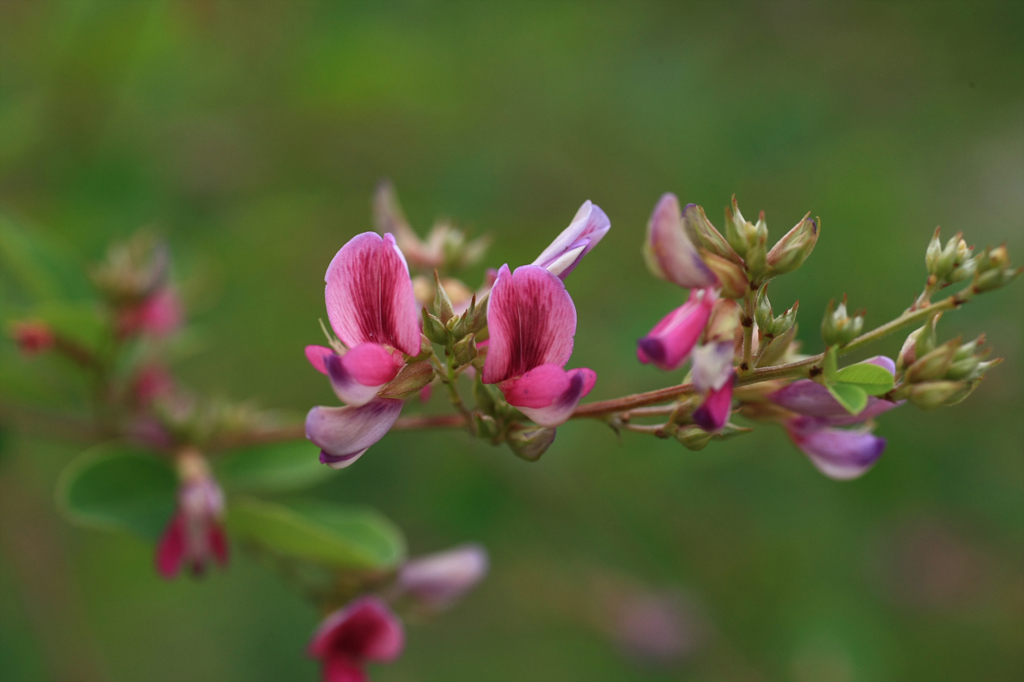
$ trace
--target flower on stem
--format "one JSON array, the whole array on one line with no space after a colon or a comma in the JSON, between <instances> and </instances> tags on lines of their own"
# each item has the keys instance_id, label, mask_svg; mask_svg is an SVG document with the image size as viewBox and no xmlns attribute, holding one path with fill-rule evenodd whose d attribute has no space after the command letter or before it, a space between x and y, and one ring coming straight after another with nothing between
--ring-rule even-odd
<instances>
[{"instance_id":1,"label":"flower on stem","mask_svg":"<svg viewBox=\"0 0 1024 682\"><path fill-rule=\"evenodd\" d=\"M431 611L441 611L451 606L483 579L489 569L489 560L487 552L481 545L467 544L445 551L428 555L411 560L400 570L397 583L400 590L411 597L419 604Z\"/></svg>"},{"instance_id":2,"label":"flower on stem","mask_svg":"<svg viewBox=\"0 0 1024 682\"><path fill-rule=\"evenodd\" d=\"M717 298L717 293L712 289L695 289L691 290L689 298L685 304L670 313L657 324L648 335L638 341L637 355L640 362L647 364L652 363L660 369L670 371L677 369L687 360L708 321Z\"/></svg>"},{"instance_id":3,"label":"flower on stem","mask_svg":"<svg viewBox=\"0 0 1024 682\"><path fill-rule=\"evenodd\" d=\"M576 309L560 277L537 265L521 266L512 273L507 265L503 265L491 292L487 315L490 338L482 375L482 383L498 385L508 403L518 408L529 418L541 426L553 427L565 423L582 397L589 393L596 381L596 372L583 368L566 371L564 367L571 356L576 325Z\"/></svg>"},{"instance_id":4,"label":"flower on stem","mask_svg":"<svg viewBox=\"0 0 1024 682\"><path fill-rule=\"evenodd\" d=\"M340 249L327 269L325 295L330 324L344 348L343 355L327 347L311 346L306 348L306 356L314 367L329 377L333 390L346 407L314 407L307 415L306 436L321 448L321 461L335 468L342 468L351 464L386 433L398 418L403 404L401 399L379 397L381 391L407 367L406 357L420 355L421 337L417 307L406 262L392 235L367 232L354 237ZM409 390L419 391L421 384Z\"/></svg>"},{"instance_id":5,"label":"flower on stem","mask_svg":"<svg viewBox=\"0 0 1024 682\"><path fill-rule=\"evenodd\" d=\"M159 574L166 579L174 579L184 565L188 565L195 576L201 575L210 561L215 560L222 566L228 562L228 544L221 522L224 509L224 500L222 491L210 472L204 459L196 451L187 451L179 456L178 467L182 483L178 491L177 509L159 542L156 554L156 563Z\"/></svg>"},{"instance_id":6,"label":"flower on stem","mask_svg":"<svg viewBox=\"0 0 1024 682\"><path fill-rule=\"evenodd\" d=\"M27 356L37 355L51 348L55 342L55 337L49 326L43 322L12 322L9 334L18 345L21 352Z\"/></svg>"},{"instance_id":7,"label":"flower on stem","mask_svg":"<svg viewBox=\"0 0 1024 682\"><path fill-rule=\"evenodd\" d=\"M591 251L610 229L610 222L604 211L588 200L580 208L569 225L538 257L533 264L547 270L563 280L571 273L587 253Z\"/></svg>"},{"instance_id":8,"label":"flower on stem","mask_svg":"<svg viewBox=\"0 0 1024 682\"><path fill-rule=\"evenodd\" d=\"M650 218L643 253L649 268L655 276L685 288L709 288L719 285L719 278L705 262L688 234L678 199L674 194L666 193L659 201ZM701 209L693 204L686 206L687 213L702 213Z\"/></svg>"},{"instance_id":9,"label":"flower on stem","mask_svg":"<svg viewBox=\"0 0 1024 682\"><path fill-rule=\"evenodd\" d=\"M885 439L872 435L868 429L843 429L838 427L861 424L903 403L869 396L866 408L857 415L851 415L831 394L825 386L808 379L803 379L794 382L768 396L773 403L797 415L784 420L784 425L791 439L811 460L814 465L825 475L838 480L857 478L867 472L882 454L886 443ZM878 356L865 361L882 367L891 373L895 373L895 363L887 357Z\"/></svg>"},{"instance_id":10,"label":"flower on stem","mask_svg":"<svg viewBox=\"0 0 1024 682\"><path fill-rule=\"evenodd\" d=\"M179 329L183 321L183 313L181 303L175 291L169 287L161 287L137 303L124 308L119 311L117 319L118 333L122 338L141 334L157 337L166 337Z\"/></svg>"},{"instance_id":11,"label":"flower on stem","mask_svg":"<svg viewBox=\"0 0 1024 682\"><path fill-rule=\"evenodd\" d=\"M733 387L736 379L733 365L735 342L731 339L727 341L710 342L693 350L693 384L705 395L703 403L693 412L692 417L695 423L709 433L717 432L723 428L731 413Z\"/></svg>"},{"instance_id":12,"label":"flower on stem","mask_svg":"<svg viewBox=\"0 0 1024 682\"><path fill-rule=\"evenodd\" d=\"M309 645L308 653L312 657L320 660L322 667L322 678L324 682L367 682L368 678L364 669L367 662L388 663L396 659L404 648L404 630L400 620L381 599L373 596L363 596L327 616L318 627Z\"/></svg>"}]
</instances>

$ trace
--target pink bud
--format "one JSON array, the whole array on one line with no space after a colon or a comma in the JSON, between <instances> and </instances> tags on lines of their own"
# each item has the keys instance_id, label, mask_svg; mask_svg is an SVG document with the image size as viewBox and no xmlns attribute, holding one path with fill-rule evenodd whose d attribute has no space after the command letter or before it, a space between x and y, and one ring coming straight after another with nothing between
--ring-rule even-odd
<instances>
[{"instance_id":1,"label":"pink bud","mask_svg":"<svg viewBox=\"0 0 1024 682\"><path fill-rule=\"evenodd\" d=\"M449 607L482 580L488 571L489 563L487 552L482 546L474 544L461 546L442 552L421 557L408 562L401 570L398 577L398 584L401 589L422 604L433 610L440 610Z\"/></svg>"},{"instance_id":2,"label":"pink bud","mask_svg":"<svg viewBox=\"0 0 1024 682\"><path fill-rule=\"evenodd\" d=\"M48 325L42 322L15 322L12 326L11 334L22 353L28 356L35 355L45 351L52 347L54 343L54 336Z\"/></svg>"},{"instance_id":3,"label":"pink bud","mask_svg":"<svg viewBox=\"0 0 1024 682\"><path fill-rule=\"evenodd\" d=\"M641 362L655 364L658 368L669 371L677 369L687 360L708 321L717 296L712 289L692 289L687 303L673 311L657 324L647 336L639 340L637 354Z\"/></svg>"}]
</instances>

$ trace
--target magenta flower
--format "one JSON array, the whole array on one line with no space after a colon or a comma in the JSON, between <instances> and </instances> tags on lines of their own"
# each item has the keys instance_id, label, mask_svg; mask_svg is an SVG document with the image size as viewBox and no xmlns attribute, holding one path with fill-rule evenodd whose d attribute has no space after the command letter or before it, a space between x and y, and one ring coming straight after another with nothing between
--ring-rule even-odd
<instances>
[{"instance_id":1,"label":"magenta flower","mask_svg":"<svg viewBox=\"0 0 1024 682\"><path fill-rule=\"evenodd\" d=\"M406 357L419 354L421 347L419 317L407 264L392 235L367 232L354 237L340 249L327 269L325 295L329 320L335 333L348 351L341 355L326 347L308 346L306 356L314 367L327 375L336 394L346 407L314 407L306 416L306 437L321 448L321 461L335 468L342 468L351 464L388 431L400 414L403 401L376 397L381 389L396 377L406 362Z\"/></svg>"},{"instance_id":2,"label":"magenta flower","mask_svg":"<svg viewBox=\"0 0 1024 682\"><path fill-rule=\"evenodd\" d=\"M317 629L309 646L309 655L321 661L323 682L369 682L364 667L367 662L387 663L397 659L404 647L404 632L401 622L383 601L373 596L364 596L327 616Z\"/></svg>"},{"instance_id":3,"label":"magenta flower","mask_svg":"<svg viewBox=\"0 0 1024 682\"><path fill-rule=\"evenodd\" d=\"M207 473L203 473L181 484L178 494L178 506L157 547L156 563L159 574L166 579L174 579L186 563L194 575L201 575L210 561L215 560L222 566L228 563L228 545L221 521L224 508L223 494L216 481Z\"/></svg>"},{"instance_id":4,"label":"magenta flower","mask_svg":"<svg viewBox=\"0 0 1024 682\"><path fill-rule=\"evenodd\" d=\"M656 275L683 288L707 288L716 287L719 283L717 276L705 263L688 234L678 199L674 194L667 193L661 197L652 214L648 224L647 240L645 244L644 253L649 266ZM688 204L685 210L687 215L700 210L695 204Z\"/></svg>"},{"instance_id":5,"label":"magenta flower","mask_svg":"<svg viewBox=\"0 0 1024 682\"><path fill-rule=\"evenodd\" d=\"M533 264L547 270L563 280L572 272L586 254L590 252L610 229L610 222L604 211L588 200L580 208L570 224L538 257Z\"/></svg>"},{"instance_id":6,"label":"magenta flower","mask_svg":"<svg viewBox=\"0 0 1024 682\"><path fill-rule=\"evenodd\" d=\"M731 340L723 342L713 342L693 349L692 383L705 394L704 402L692 414L694 422L707 432L716 432L722 429L727 422L731 413L733 388L735 380L733 362L735 343Z\"/></svg>"},{"instance_id":7,"label":"magenta flower","mask_svg":"<svg viewBox=\"0 0 1024 682\"><path fill-rule=\"evenodd\" d=\"M710 317L712 309L717 299L717 293L712 289L692 289L686 303L670 313L657 324L648 335L638 341L637 356L642 363L653 363L660 369L670 371L677 369L688 359Z\"/></svg>"},{"instance_id":8,"label":"magenta flower","mask_svg":"<svg viewBox=\"0 0 1024 682\"><path fill-rule=\"evenodd\" d=\"M432 610L442 610L449 607L482 580L489 568L489 560L486 550L480 545L468 544L445 551L420 557L406 563L398 574L398 585L402 592L411 596L418 602Z\"/></svg>"},{"instance_id":9,"label":"magenta flower","mask_svg":"<svg viewBox=\"0 0 1024 682\"><path fill-rule=\"evenodd\" d=\"M852 415L821 385L808 379L796 381L768 396L772 402L798 415L786 421L784 425L791 439L810 459L817 469L830 478L845 480L856 478L867 472L885 450L886 440L870 433L868 429L842 429L837 427L861 424L901 404L875 397L869 397L867 407L857 415ZM895 363L887 357L878 356L865 361L887 369L891 373L895 373Z\"/></svg>"},{"instance_id":10,"label":"magenta flower","mask_svg":"<svg viewBox=\"0 0 1024 682\"><path fill-rule=\"evenodd\" d=\"M596 373L589 369L564 370L571 355L576 325L576 311L572 300L559 277L536 265L521 266L512 273L507 265L503 265L491 292L487 315L490 338L482 378L483 383L498 385L506 400L539 425L551 427L564 423L570 416L582 397L589 393L596 381Z\"/></svg>"},{"instance_id":11,"label":"magenta flower","mask_svg":"<svg viewBox=\"0 0 1024 682\"><path fill-rule=\"evenodd\" d=\"M54 334L48 325L42 322L13 322L11 330L11 335L24 355L29 356L41 353L51 348L55 342Z\"/></svg>"}]
</instances>

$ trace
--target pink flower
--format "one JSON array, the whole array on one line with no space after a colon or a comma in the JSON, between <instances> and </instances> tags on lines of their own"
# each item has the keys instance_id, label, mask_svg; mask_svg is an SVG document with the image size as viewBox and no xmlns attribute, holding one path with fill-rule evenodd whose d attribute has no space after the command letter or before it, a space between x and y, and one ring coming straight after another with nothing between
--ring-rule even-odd
<instances>
[{"instance_id":1,"label":"pink flower","mask_svg":"<svg viewBox=\"0 0 1024 682\"><path fill-rule=\"evenodd\" d=\"M342 356L327 347L308 346L306 356L314 367L328 376L336 395L347 407L314 407L306 417L306 436L321 448L321 461L335 468L342 468L351 464L388 431L400 414L403 401L376 397L381 389L396 377L406 362L406 356L418 355L421 348L419 317L407 264L392 235L367 232L354 237L340 249L327 269L325 295L329 320L336 335L348 350Z\"/></svg>"},{"instance_id":2,"label":"pink flower","mask_svg":"<svg viewBox=\"0 0 1024 682\"><path fill-rule=\"evenodd\" d=\"M571 273L587 253L592 250L610 229L610 222L606 214L597 206L588 200L580 208L570 224L538 257L533 264L547 270L563 280Z\"/></svg>"},{"instance_id":3,"label":"pink flower","mask_svg":"<svg viewBox=\"0 0 1024 682\"><path fill-rule=\"evenodd\" d=\"M730 341L714 342L695 348L693 352L693 367L692 376L694 385L706 395L703 403L692 414L694 422L704 430L710 432L718 432L727 422L731 413L733 388L735 380L733 365L734 341Z\"/></svg>"},{"instance_id":4,"label":"pink flower","mask_svg":"<svg viewBox=\"0 0 1024 682\"><path fill-rule=\"evenodd\" d=\"M563 368L571 356L576 325L575 307L560 278L538 265L521 266L513 272L504 264L491 291L487 315L490 338L482 378L483 383L498 384L508 403L519 408L526 416L541 426L553 427L565 423L582 397L592 389L596 380L596 373L589 369L576 369L567 371Z\"/></svg>"},{"instance_id":5,"label":"pink flower","mask_svg":"<svg viewBox=\"0 0 1024 682\"><path fill-rule=\"evenodd\" d=\"M44 352L53 346L55 341L53 333L48 325L42 322L13 322L11 330L11 335L24 355L31 356Z\"/></svg>"},{"instance_id":6,"label":"pink flower","mask_svg":"<svg viewBox=\"0 0 1024 682\"><path fill-rule=\"evenodd\" d=\"M637 357L643 363L653 363L660 369L670 371L677 369L688 359L710 317L717 295L713 289L692 289L687 303L670 313L656 325L648 335L638 341Z\"/></svg>"},{"instance_id":7,"label":"pink flower","mask_svg":"<svg viewBox=\"0 0 1024 682\"><path fill-rule=\"evenodd\" d=\"M367 682L368 678L364 670L366 662L388 663L396 659L404 649L404 632L401 622L383 601L373 596L364 596L327 616L317 629L309 646L309 655L321 661L323 682Z\"/></svg>"},{"instance_id":8,"label":"pink flower","mask_svg":"<svg viewBox=\"0 0 1024 682\"><path fill-rule=\"evenodd\" d=\"M135 306L122 310L118 319L118 328L121 336L130 336L141 333L157 337L167 336L176 331L182 324L183 316L180 300L174 291L168 287L163 287L148 296Z\"/></svg>"},{"instance_id":9,"label":"pink flower","mask_svg":"<svg viewBox=\"0 0 1024 682\"><path fill-rule=\"evenodd\" d=\"M719 284L717 276L705 263L688 234L678 199L674 194L667 193L661 197L652 214L648 224L647 239L645 243L644 254L650 268L658 277L674 283L683 288L708 288L715 287ZM686 208L687 214L701 210L694 204L689 204Z\"/></svg>"},{"instance_id":10,"label":"pink flower","mask_svg":"<svg viewBox=\"0 0 1024 682\"><path fill-rule=\"evenodd\" d=\"M214 559L221 565L226 565L228 558L228 545L221 523L224 506L223 494L215 480L206 472L182 483L178 495L178 507L158 545L156 559L158 572L166 579L174 579L185 564L189 565L194 575L201 575L210 561Z\"/></svg>"},{"instance_id":11,"label":"pink flower","mask_svg":"<svg viewBox=\"0 0 1024 682\"><path fill-rule=\"evenodd\" d=\"M487 552L481 545L467 544L443 552L427 555L410 561L399 571L398 586L403 592L412 596L416 601L433 610L442 610L450 606L481 581L488 571L489 563Z\"/></svg>"},{"instance_id":12,"label":"pink flower","mask_svg":"<svg viewBox=\"0 0 1024 682\"><path fill-rule=\"evenodd\" d=\"M870 396L866 408L857 415L851 415L822 385L808 379L796 381L769 395L771 402L799 415L787 420L784 425L791 439L810 459L816 468L831 479L846 480L856 478L867 472L883 453L886 443L885 439L871 434L869 429L842 429L837 427L861 424L901 404ZM895 363L887 357L878 356L865 361L882 367L895 374Z\"/></svg>"}]
</instances>

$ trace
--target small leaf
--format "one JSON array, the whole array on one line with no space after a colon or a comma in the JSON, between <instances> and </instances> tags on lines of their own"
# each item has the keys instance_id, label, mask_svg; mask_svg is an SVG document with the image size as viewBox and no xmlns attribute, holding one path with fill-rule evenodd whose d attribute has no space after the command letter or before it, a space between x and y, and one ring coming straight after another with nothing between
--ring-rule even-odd
<instances>
[{"instance_id":1,"label":"small leaf","mask_svg":"<svg viewBox=\"0 0 1024 682\"><path fill-rule=\"evenodd\" d=\"M883 367L866 362L852 365L839 370L835 376L835 381L840 383L856 385L863 389L867 394L876 396L883 395L894 388L894 377Z\"/></svg>"},{"instance_id":2,"label":"small leaf","mask_svg":"<svg viewBox=\"0 0 1024 682\"><path fill-rule=\"evenodd\" d=\"M318 448L305 439L288 442L251 447L233 451L215 464L215 475L224 489L230 492L239 491L265 493L273 493L297 490L316 485L333 475L335 470L320 463Z\"/></svg>"},{"instance_id":3,"label":"small leaf","mask_svg":"<svg viewBox=\"0 0 1024 682\"><path fill-rule=\"evenodd\" d=\"M248 499L232 500L228 509L227 526L230 533L271 553L289 559L300 559L349 570L386 570L396 566L405 558L405 542L401 531L388 519L371 508L356 506L340 506L322 502L310 501L285 505Z\"/></svg>"},{"instance_id":4,"label":"small leaf","mask_svg":"<svg viewBox=\"0 0 1024 682\"><path fill-rule=\"evenodd\" d=\"M826 385L835 381L835 376L837 372L837 346L829 346L825 352L823 366L823 375Z\"/></svg>"},{"instance_id":5,"label":"small leaf","mask_svg":"<svg viewBox=\"0 0 1024 682\"><path fill-rule=\"evenodd\" d=\"M169 462L159 457L128 445L112 443L97 446L85 452L67 466L58 479L56 494L58 506L73 522L97 528L129 531L145 539L157 540L174 511L177 477Z\"/></svg>"},{"instance_id":6,"label":"small leaf","mask_svg":"<svg viewBox=\"0 0 1024 682\"><path fill-rule=\"evenodd\" d=\"M868 400L868 395L863 389L856 385L843 383L836 384L827 386L830 393L850 414L856 415L863 411L867 404Z\"/></svg>"}]
</instances>

